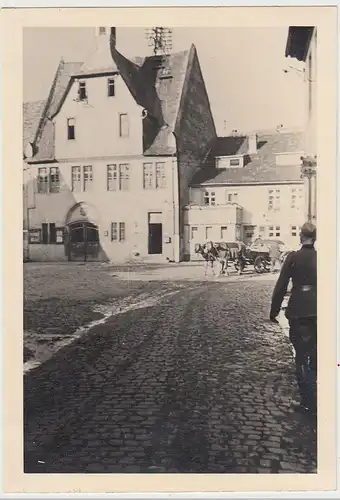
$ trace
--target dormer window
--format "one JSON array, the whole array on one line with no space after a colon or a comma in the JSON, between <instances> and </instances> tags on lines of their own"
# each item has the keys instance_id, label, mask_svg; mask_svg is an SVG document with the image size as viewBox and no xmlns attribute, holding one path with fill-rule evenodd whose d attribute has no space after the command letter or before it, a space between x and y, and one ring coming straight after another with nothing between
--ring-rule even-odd
<instances>
[{"instance_id":1,"label":"dormer window","mask_svg":"<svg viewBox=\"0 0 340 500\"><path fill-rule=\"evenodd\" d=\"M87 98L86 83L85 81L81 81L80 83L79 81L78 95L80 100L86 100Z\"/></svg>"},{"instance_id":2,"label":"dormer window","mask_svg":"<svg viewBox=\"0 0 340 500\"><path fill-rule=\"evenodd\" d=\"M225 169L223 168L228 168L243 167L243 156L218 156L220 157L216 157L216 168Z\"/></svg>"}]
</instances>

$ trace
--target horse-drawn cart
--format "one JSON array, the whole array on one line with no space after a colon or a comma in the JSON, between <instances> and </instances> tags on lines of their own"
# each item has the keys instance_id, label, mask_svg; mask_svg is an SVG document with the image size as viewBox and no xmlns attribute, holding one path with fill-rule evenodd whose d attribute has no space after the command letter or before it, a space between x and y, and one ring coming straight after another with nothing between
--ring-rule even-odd
<instances>
[{"instance_id":1,"label":"horse-drawn cart","mask_svg":"<svg viewBox=\"0 0 340 500\"><path fill-rule=\"evenodd\" d=\"M275 246L279 248L280 256L278 260L282 262L286 252L282 251L284 247L284 243L280 240L276 240L270 239L264 240L260 240L255 240L255 242L249 246L245 248L243 255L238 258L235 263L235 268L239 271L243 271L244 268L248 266L253 266L256 273L260 274L271 271L271 249Z\"/></svg>"},{"instance_id":2,"label":"horse-drawn cart","mask_svg":"<svg viewBox=\"0 0 340 500\"><path fill-rule=\"evenodd\" d=\"M203 245L197 244L195 248L195 252L201 255L208 266L209 261L212 268L214 260L220 262L221 266L220 274L225 274L228 268L228 263L233 263L236 270L240 273L248 266L253 266L256 273L262 274L271 270L271 247L275 246L280 248L278 260L282 263L287 253L283 251L284 243L279 240L261 240L257 240L250 246L241 245L237 242L210 242Z\"/></svg>"}]
</instances>

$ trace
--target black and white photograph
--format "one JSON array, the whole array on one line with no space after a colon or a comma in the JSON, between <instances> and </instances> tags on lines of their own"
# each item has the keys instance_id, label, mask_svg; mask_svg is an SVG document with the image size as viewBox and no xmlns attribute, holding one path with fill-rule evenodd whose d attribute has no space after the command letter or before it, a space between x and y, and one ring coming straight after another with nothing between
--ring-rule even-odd
<instances>
[{"instance_id":1,"label":"black and white photograph","mask_svg":"<svg viewBox=\"0 0 340 500\"><path fill-rule=\"evenodd\" d=\"M155 17L144 15L140 25L119 22L114 26L81 25L55 21L55 26L30 23L22 28L21 179L22 259L23 306L22 361L22 473L43 482L50 475L124 474L132 489L136 476L206 475L247 476L249 483L259 475L309 475L311 482L320 471L320 426L320 404L326 400L320 389L320 345L317 341L318 314L328 292L319 295L316 283L320 278L318 250L324 240L324 207L320 206L319 165L320 149L327 136L320 139L319 126L323 110L318 104L318 86L325 83L321 72L319 25L298 23L214 25L176 26L166 15L160 16L166 26L154 26ZM333 331L321 332L329 348ZM113 12L106 23L115 24ZM323 388L332 382L322 377Z\"/></svg>"},{"instance_id":2,"label":"black and white photograph","mask_svg":"<svg viewBox=\"0 0 340 500\"><path fill-rule=\"evenodd\" d=\"M24 161L24 272L25 472L36 473L315 473L317 469L317 351L316 180L315 101L317 28L288 26L284 28L222 29L152 27L148 28L25 28L24 37L23 157ZM293 92L296 104L288 106L286 98Z\"/></svg>"}]
</instances>

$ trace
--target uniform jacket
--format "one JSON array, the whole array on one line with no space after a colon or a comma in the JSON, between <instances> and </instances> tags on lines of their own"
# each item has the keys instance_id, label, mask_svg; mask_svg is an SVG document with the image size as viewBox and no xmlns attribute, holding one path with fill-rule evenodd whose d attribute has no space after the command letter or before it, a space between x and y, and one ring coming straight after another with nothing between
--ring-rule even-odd
<instances>
[{"instance_id":1,"label":"uniform jacket","mask_svg":"<svg viewBox=\"0 0 340 500\"><path fill-rule=\"evenodd\" d=\"M282 267L281 272L273 292L270 317L276 317L279 313L290 279L292 280L292 289L286 312L287 319L313 317L317 317L317 253L312 245L303 245L300 250L292 252L288 255Z\"/></svg>"}]
</instances>

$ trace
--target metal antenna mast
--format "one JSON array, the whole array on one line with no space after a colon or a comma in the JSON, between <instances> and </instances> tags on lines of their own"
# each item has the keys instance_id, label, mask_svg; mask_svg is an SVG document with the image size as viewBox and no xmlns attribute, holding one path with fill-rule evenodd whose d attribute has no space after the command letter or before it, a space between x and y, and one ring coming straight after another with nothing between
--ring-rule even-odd
<instances>
[{"instance_id":1,"label":"metal antenna mast","mask_svg":"<svg viewBox=\"0 0 340 500\"><path fill-rule=\"evenodd\" d=\"M153 50L153 55L164 55L172 51L172 30L168 28L162 27L153 27L146 29L146 37L148 40L148 44Z\"/></svg>"}]
</instances>

